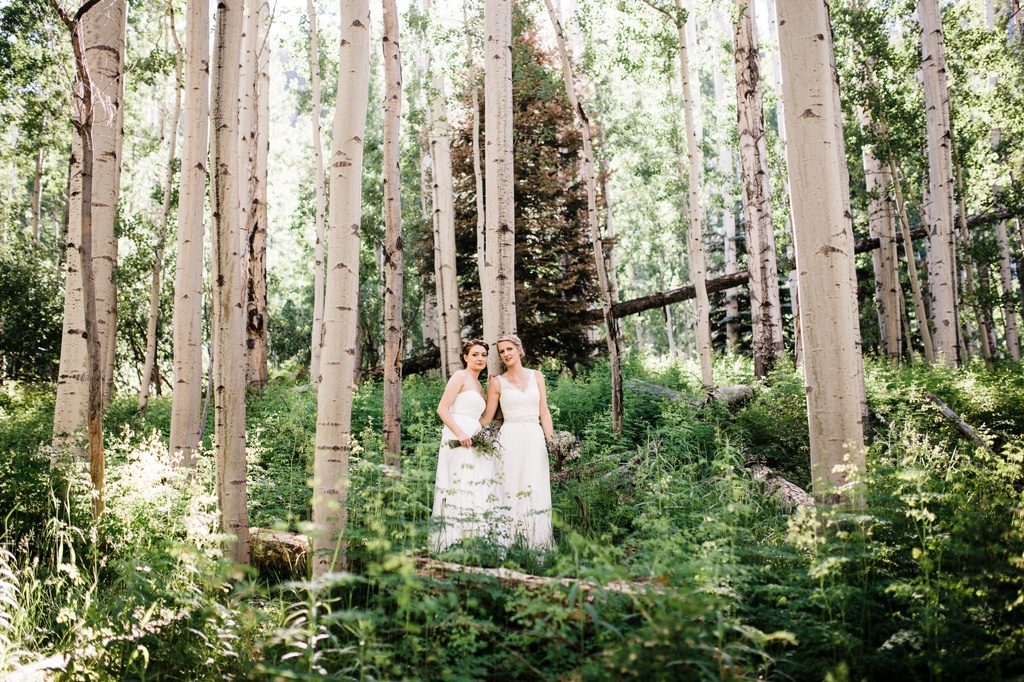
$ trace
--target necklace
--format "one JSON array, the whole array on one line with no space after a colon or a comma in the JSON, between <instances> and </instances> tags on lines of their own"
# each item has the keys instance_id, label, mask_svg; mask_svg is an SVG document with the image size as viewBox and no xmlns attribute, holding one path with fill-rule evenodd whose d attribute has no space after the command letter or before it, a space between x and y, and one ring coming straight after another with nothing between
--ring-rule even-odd
<instances>
[{"instance_id":1,"label":"necklace","mask_svg":"<svg viewBox=\"0 0 1024 682\"><path fill-rule=\"evenodd\" d=\"M517 378L510 378L511 383L521 392L525 391L524 385L527 377L523 373Z\"/></svg>"}]
</instances>

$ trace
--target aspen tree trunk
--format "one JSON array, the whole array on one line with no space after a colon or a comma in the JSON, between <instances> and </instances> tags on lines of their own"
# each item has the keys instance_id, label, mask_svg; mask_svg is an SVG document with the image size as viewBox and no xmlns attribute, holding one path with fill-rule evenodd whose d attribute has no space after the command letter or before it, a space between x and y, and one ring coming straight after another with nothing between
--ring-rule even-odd
<instances>
[{"instance_id":1,"label":"aspen tree trunk","mask_svg":"<svg viewBox=\"0 0 1024 682\"><path fill-rule=\"evenodd\" d=\"M436 254L440 259L436 267L440 288L438 296L441 319L438 326L444 330L444 343L440 346L449 375L461 367L461 325L456 267L454 186L452 172L450 131L445 103L445 80L440 68L432 68L430 115L430 147L432 159L434 211L438 240Z\"/></svg>"},{"instance_id":2,"label":"aspen tree trunk","mask_svg":"<svg viewBox=\"0 0 1024 682\"><path fill-rule=\"evenodd\" d=\"M480 153L480 109L478 81L479 77L479 68L476 64L468 18L466 2L463 2L463 10L467 48L467 84L471 91L472 105L472 149L475 186L477 258L478 277L482 294L489 291L490 287L486 279L488 272L486 265L486 215L484 201L484 181ZM485 340L495 338L491 329L487 328L488 322L493 322L492 301L486 296L482 296L482 316L485 327L484 332Z\"/></svg>"},{"instance_id":3,"label":"aspen tree trunk","mask_svg":"<svg viewBox=\"0 0 1024 682\"><path fill-rule=\"evenodd\" d=\"M800 305L804 337L805 375L811 449L812 483L815 494L827 501L859 506L864 502L859 490L849 488L853 471L864 471L863 420L863 367L858 345L856 290L853 269L854 249L852 227L845 207L841 132L841 116L834 93L833 57L828 7L822 0L809 4L795 0L778 0L778 10L783 96L787 104L785 125L790 137L786 147L801 294Z\"/></svg>"},{"instance_id":4,"label":"aspen tree trunk","mask_svg":"<svg viewBox=\"0 0 1024 682\"><path fill-rule=\"evenodd\" d=\"M609 277L609 287L613 303L619 302L614 244L616 239L613 215L613 202L608 180L611 172L607 165L604 153L598 157L598 177L600 178L602 207L605 215L605 230L607 249L607 270ZM604 129L599 117L595 117L595 127L597 132L598 144L600 148L606 148ZM619 331L621 345L622 333L621 327ZM600 107L600 96L597 101ZM600 92L595 86L595 91Z\"/></svg>"},{"instance_id":5,"label":"aspen tree trunk","mask_svg":"<svg viewBox=\"0 0 1024 682\"><path fill-rule=\"evenodd\" d=\"M324 235L326 195L321 138L321 91L318 38L315 7L312 0L307 0L307 8L310 24L310 56L312 99L312 118L314 165L314 178L316 195L315 216L314 281L314 304L311 347L310 384L319 385L321 344L324 310Z\"/></svg>"},{"instance_id":6,"label":"aspen tree trunk","mask_svg":"<svg viewBox=\"0 0 1024 682\"><path fill-rule=\"evenodd\" d=\"M916 258L910 233L910 224L898 168L890 157L889 168L897 201L903 237L903 246L919 329L926 361L933 364L935 360L928 319L916 266ZM909 327L906 332L909 336Z\"/></svg>"},{"instance_id":7,"label":"aspen tree trunk","mask_svg":"<svg viewBox=\"0 0 1024 682\"><path fill-rule=\"evenodd\" d=\"M247 231L247 261L248 270L246 278L246 354L248 385L262 391L268 380L266 253L267 229L267 169L269 153L269 41L270 7L266 0L252 0L259 3L256 15L255 69L252 81L254 96L254 133L252 143L254 148L251 187L250 227Z\"/></svg>"},{"instance_id":8,"label":"aspen tree trunk","mask_svg":"<svg viewBox=\"0 0 1024 682\"><path fill-rule=\"evenodd\" d=\"M169 128L167 166L164 181L161 210L157 223L157 245L152 277L149 314L148 318L146 355L138 401L138 410L143 413L147 408L151 378L155 369L157 345L157 328L162 268L174 178L173 163L177 149L177 132L181 109L181 89L183 62L181 50L174 24L173 5L169 5L169 13L170 28L175 44L174 104Z\"/></svg>"},{"instance_id":9,"label":"aspen tree trunk","mask_svg":"<svg viewBox=\"0 0 1024 682\"><path fill-rule=\"evenodd\" d=\"M794 266L787 275L790 293L793 322L794 366L799 366L803 361L803 338L801 327L799 300L799 285L797 271ZM777 94L776 113L777 131L784 154L786 146L785 103L782 94L781 67L779 51L777 49L770 52L774 90ZM767 11L769 39L778 44L778 21L775 0L767 0ZM795 263L795 255L792 214L790 209L786 221L790 242L787 248L787 256ZM788 178L782 177L782 191L790 208L792 204ZM751 10L751 19L755 13Z\"/></svg>"},{"instance_id":10,"label":"aspen tree trunk","mask_svg":"<svg viewBox=\"0 0 1024 682\"><path fill-rule=\"evenodd\" d=\"M42 178L45 155L43 143L37 143L38 147L35 156L35 165L33 177L32 196L32 235L33 243L37 244L40 243L41 205L42 191ZM45 118L43 124L45 127Z\"/></svg>"},{"instance_id":11,"label":"aspen tree trunk","mask_svg":"<svg viewBox=\"0 0 1024 682\"><path fill-rule=\"evenodd\" d=\"M900 335L899 307L897 294L898 282L896 267L896 247L895 228L891 205L888 198L889 178L887 168L883 167L875 156L873 147L865 145L862 152L862 159L866 189L869 196L868 215L870 235L879 239L879 249L872 250L876 304L882 354L891 362L900 362L902 349ZM871 128L871 121L867 112L858 106L861 129L866 132Z\"/></svg>"},{"instance_id":12,"label":"aspen tree trunk","mask_svg":"<svg viewBox=\"0 0 1024 682\"><path fill-rule=\"evenodd\" d=\"M72 19L55 0L51 0L51 6L69 32L72 44L76 74L76 98L72 122L77 137L81 142L81 181L78 259L81 276L81 291L84 313L84 330L74 335L83 335L87 349L86 372L87 378L85 426L88 438L89 465L92 488L92 510L94 519L101 517L105 509L105 456L103 446L102 417L102 355L98 331L93 250L94 238L92 226L93 204L93 177L95 102L96 86L89 68L85 23L90 11L98 4L98 0L86 0ZM69 244L69 264L73 261Z\"/></svg>"},{"instance_id":13,"label":"aspen tree trunk","mask_svg":"<svg viewBox=\"0 0 1024 682\"><path fill-rule=\"evenodd\" d=\"M188 0L186 24L184 133L177 223L178 231L173 322L173 391L170 436L170 452L180 454L182 466L194 466L201 441L203 376L202 357L203 327L204 208L206 188L209 123L210 40L209 35L209 0Z\"/></svg>"},{"instance_id":14,"label":"aspen tree trunk","mask_svg":"<svg viewBox=\"0 0 1024 682\"><path fill-rule=\"evenodd\" d=\"M54 445L67 445L77 460L88 455L78 444L74 435L85 428L89 402L89 348L86 324L82 253L84 246L82 240L82 173L83 143L77 128L73 128L68 189L67 215L68 219L65 237L62 241L66 242L63 327L54 416ZM51 458L51 466L56 466L58 449L54 448ZM80 96L79 87L76 83L76 96Z\"/></svg>"},{"instance_id":15,"label":"aspen tree trunk","mask_svg":"<svg viewBox=\"0 0 1024 682\"><path fill-rule=\"evenodd\" d=\"M515 257L512 53L512 0L485 0L485 133L486 261L488 290L482 294L491 301L490 324L485 320L485 331L491 328L494 338L517 331L516 310ZM495 347L490 355L489 374L496 375L502 371Z\"/></svg>"},{"instance_id":16,"label":"aspen tree trunk","mask_svg":"<svg viewBox=\"0 0 1024 682\"><path fill-rule=\"evenodd\" d=\"M737 115L743 187L743 207L745 220L752 321L755 376L762 377L772 370L779 357L784 353L779 283L771 208L770 176L764 120L760 61L754 26L753 6L750 0L735 0L734 57L737 91ZM783 129L781 115L779 125Z\"/></svg>"},{"instance_id":17,"label":"aspen tree trunk","mask_svg":"<svg viewBox=\"0 0 1024 682\"><path fill-rule=\"evenodd\" d=\"M1005 221L1000 221L996 227L996 241L1000 256L999 270L1002 292L1004 327L1004 336L1008 354L1014 362L1021 362L1020 345L1016 309L1012 303L1013 285L1009 244ZM986 14L985 27L990 31L995 28L995 10L993 0L986 0L985 6ZM999 145L1001 130L994 126L990 132L992 149ZM990 74L988 78L988 86L994 90L998 84L997 76ZM992 187L993 194L997 201L1002 190L997 184Z\"/></svg>"},{"instance_id":18,"label":"aspen tree trunk","mask_svg":"<svg viewBox=\"0 0 1024 682\"><path fill-rule=\"evenodd\" d=\"M87 426L89 345L85 332L86 326L83 273L84 266L94 273L95 302L100 317L97 321L101 358L101 402L106 405L112 384L114 351L113 335L116 330L116 293L113 287L113 268L117 258L114 228L119 190L119 171L121 156L121 103L125 22L125 0L117 0L104 4L86 0L81 6L90 8L85 13L79 10L76 28L81 41L83 66L87 62L93 89L89 94L95 111L91 113L92 157L89 162L95 165L90 204L92 244L74 240L73 230L78 229L83 218L80 198L83 191L81 178L84 149L77 127L72 133L72 155L70 179L68 230L69 250L88 247L92 260L89 264L72 264L69 259L65 293L65 317L58 380L54 426L55 437L60 441Z\"/></svg>"},{"instance_id":19,"label":"aspen tree trunk","mask_svg":"<svg viewBox=\"0 0 1024 682\"><path fill-rule=\"evenodd\" d=\"M1000 254L1000 279L1001 277L1005 337L1008 353L1014 362L1021 362L1019 333L1017 323L1017 316L1012 302L1013 290L1013 283L1009 247L1005 221L1001 221L997 224L996 231L997 244Z\"/></svg>"},{"instance_id":20,"label":"aspen tree trunk","mask_svg":"<svg viewBox=\"0 0 1024 682\"><path fill-rule=\"evenodd\" d=\"M898 290L898 296L902 326L905 331L903 337L905 348L905 358L912 364L915 360L915 356L911 339L910 330L910 326L905 297L901 286Z\"/></svg>"},{"instance_id":21,"label":"aspen tree trunk","mask_svg":"<svg viewBox=\"0 0 1024 682\"><path fill-rule=\"evenodd\" d=\"M96 91L93 136L95 175L93 181L93 266L96 278L96 305L99 312L98 327L102 356L102 396L104 405L108 404L112 393L116 348L117 294L114 285L114 271L117 261L117 244L115 228L120 190L120 176L122 156L122 145L126 7L124 0L112 0L99 5L84 17L84 40L89 69Z\"/></svg>"},{"instance_id":22,"label":"aspen tree trunk","mask_svg":"<svg viewBox=\"0 0 1024 682\"><path fill-rule=\"evenodd\" d=\"M929 285L933 303L931 309L935 330L933 337L934 349L939 362L949 365L960 364L959 327L957 317L957 270L953 222L954 183L951 150L951 132L948 113L948 91L941 21L938 0L918 0L918 9L922 38L922 68L924 80L929 167L929 187L932 203L928 225L930 246L929 263Z\"/></svg>"},{"instance_id":23,"label":"aspen tree trunk","mask_svg":"<svg viewBox=\"0 0 1024 682\"><path fill-rule=\"evenodd\" d=\"M678 352L674 332L674 321L671 314L670 306L665 306L662 308L669 348L670 357L674 360L677 358Z\"/></svg>"},{"instance_id":24,"label":"aspen tree trunk","mask_svg":"<svg viewBox=\"0 0 1024 682\"><path fill-rule=\"evenodd\" d=\"M687 154L689 162L688 191L689 228L688 233L689 273L696 290L697 322L697 348L704 387L711 387L714 383L711 356L710 306L706 285L706 266L702 235L704 210L701 203L703 164L703 155L698 144L703 132L697 129L696 115L698 91L691 91L688 52L687 22L683 20L683 8L680 0L675 0L679 46L679 62L684 112L686 126Z\"/></svg>"},{"instance_id":25,"label":"aspen tree trunk","mask_svg":"<svg viewBox=\"0 0 1024 682\"><path fill-rule=\"evenodd\" d=\"M622 435L623 395L621 365L618 343L619 334L617 321L612 312L612 298L607 273L597 208L597 197L593 147L590 128L590 122L576 93L575 81L561 25L551 1L544 0L554 29L559 52L568 101L575 112L575 120L582 139L581 174L586 182L588 215L595 265L601 293L606 329L606 340L609 352L612 386L612 411L613 433ZM674 354L674 340L670 326L667 326L671 346Z\"/></svg>"},{"instance_id":26,"label":"aspen tree trunk","mask_svg":"<svg viewBox=\"0 0 1024 682\"><path fill-rule=\"evenodd\" d=\"M736 239L736 221L731 198L734 178L733 158L731 146L720 141L716 148L717 161L717 169L722 178L722 187L718 190L723 199L724 206L721 216L723 231L724 259L725 275L735 274L738 270ZM732 288L725 291L726 307L725 321L727 350L731 353L736 352L740 340L739 327L739 288ZM718 109L724 109L726 105L724 75L719 69L715 69L713 76L715 103ZM715 19L721 29L726 31L726 24L720 11L714 11ZM716 59L718 54L716 49L715 53Z\"/></svg>"},{"instance_id":27,"label":"aspen tree trunk","mask_svg":"<svg viewBox=\"0 0 1024 682\"><path fill-rule=\"evenodd\" d=\"M361 199L361 181L370 71L369 10L368 0L342 0L340 7L341 34L337 98L332 139L331 184L328 224L328 259L324 329L321 353L321 375L318 399L313 501L313 576L318 577L345 564L344 528L347 517L348 461L351 445L351 419L358 310Z\"/></svg>"},{"instance_id":28,"label":"aspen tree trunk","mask_svg":"<svg viewBox=\"0 0 1024 682\"><path fill-rule=\"evenodd\" d=\"M402 85L401 54L399 39L399 18L396 0L383 0L383 43L385 82L383 154L384 213L385 222L384 263L385 284L384 305L385 324L384 339L384 401L383 412L384 462L387 467L399 468L401 460L401 389L404 329L402 315L403 291L403 254L400 164L400 132Z\"/></svg>"},{"instance_id":29,"label":"aspen tree trunk","mask_svg":"<svg viewBox=\"0 0 1024 682\"><path fill-rule=\"evenodd\" d=\"M244 17L242 0L218 0L212 74L211 114L213 134L211 155L214 168L211 183L214 306L215 445L218 498L222 521L222 530L229 538L225 552L234 562L249 563L248 519L246 485L245 316L242 304L243 280L244 226L241 222L240 202L245 193L245 176L238 155L239 80L238 75Z\"/></svg>"}]
</instances>

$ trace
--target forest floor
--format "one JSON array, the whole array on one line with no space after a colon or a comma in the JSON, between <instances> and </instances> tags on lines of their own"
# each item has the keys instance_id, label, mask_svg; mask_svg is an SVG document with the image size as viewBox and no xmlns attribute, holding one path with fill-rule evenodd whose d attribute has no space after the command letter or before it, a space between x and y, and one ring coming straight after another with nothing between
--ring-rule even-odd
<instances>
[{"instance_id":1,"label":"forest floor","mask_svg":"<svg viewBox=\"0 0 1024 682\"><path fill-rule=\"evenodd\" d=\"M210 452L189 478L165 454L170 401L155 398L142 416L127 397L107 410L107 516L94 524L82 475L49 468L54 387L6 384L0 393L0 677L14 679L121 680L321 679L492 680L541 679L995 680L1024 676L1024 373L1019 366L974 364L958 370L867 363L867 389L871 418L863 511L820 506L794 509L767 494L753 467L764 464L799 486L809 485L809 451L802 378L787 367L755 384L748 359L727 356L716 359L716 381L755 387L747 401L702 403L697 367L628 359L625 434L611 435L607 366L572 377L546 366L554 423L582 439L581 454L553 478L557 546L549 552L499 548L486 542L460 545L436 557L427 548L440 425L433 410L444 386L437 378L409 377L404 381L402 476L388 476L382 464L380 385L360 385L354 405L347 570L314 581L287 569L233 567L220 557ZM284 372L248 401L250 521L254 527L301 532L308 528L316 397ZM933 393L975 427L989 448L977 447L944 417L924 393ZM640 381L677 393L637 390Z\"/></svg>"}]
</instances>

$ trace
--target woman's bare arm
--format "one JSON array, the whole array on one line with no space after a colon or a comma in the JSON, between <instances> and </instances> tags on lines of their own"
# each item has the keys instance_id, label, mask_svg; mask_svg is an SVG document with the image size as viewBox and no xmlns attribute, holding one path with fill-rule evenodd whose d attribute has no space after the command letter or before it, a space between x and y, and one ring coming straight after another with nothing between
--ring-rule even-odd
<instances>
[{"instance_id":1,"label":"woman's bare arm","mask_svg":"<svg viewBox=\"0 0 1024 682\"><path fill-rule=\"evenodd\" d=\"M459 370L452 375L447 384L436 411L441 420L452 432L460 442L463 447L471 447L471 437L466 435L457 423L450 411L451 404L462 390L465 383L465 376L463 371Z\"/></svg>"},{"instance_id":2,"label":"woman's bare arm","mask_svg":"<svg viewBox=\"0 0 1024 682\"><path fill-rule=\"evenodd\" d=\"M546 393L546 386L543 374L539 371L533 369L537 383L540 397L539 404L539 417L546 441L550 442L553 437L553 422L547 402Z\"/></svg>"},{"instance_id":3,"label":"woman's bare arm","mask_svg":"<svg viewBox=\"0 0 1024 682\"><path fill-rule=\"evenodd\" d=\"M481 425L486 425L492 421L497 411L499 403L501 390L500 383L496 375L489 378L487 392L487 399L485 411L481 417Z\"/></svg>"}]
</instances>

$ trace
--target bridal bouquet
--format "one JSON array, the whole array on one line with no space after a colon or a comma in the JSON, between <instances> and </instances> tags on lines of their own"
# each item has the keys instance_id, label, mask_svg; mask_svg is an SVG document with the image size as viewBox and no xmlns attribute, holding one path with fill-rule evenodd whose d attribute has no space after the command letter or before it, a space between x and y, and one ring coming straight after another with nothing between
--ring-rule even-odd
<instances>
[{"instance_id":1,"label":"bridal bouquet","mask_svg":"<svg viewBox=\"0 0 1024 682\"><path fill-rule=\"evenodd\" d=\"M552 438L548 446L549 453L554 457L554 467L556 471L560 471L566 462L573 460L579 457L581 453L581 442L575 435L567 431L555 431Z\"/></svg>"},{"instance_id":2,"label":"bridal bouquet","mask_svg":"<svg viewBox=\"0 0 1024 682\"><path fill-rule=\"evenodd\" d=\"M479 430L471 437L471 447L475 450L478 455L495 456L500 456L498 445L499 428L497 424L492 422ZM448 440L443 443L450 448L458 448L462 446L459 440Z\"/></svg>"}]
</instances>

